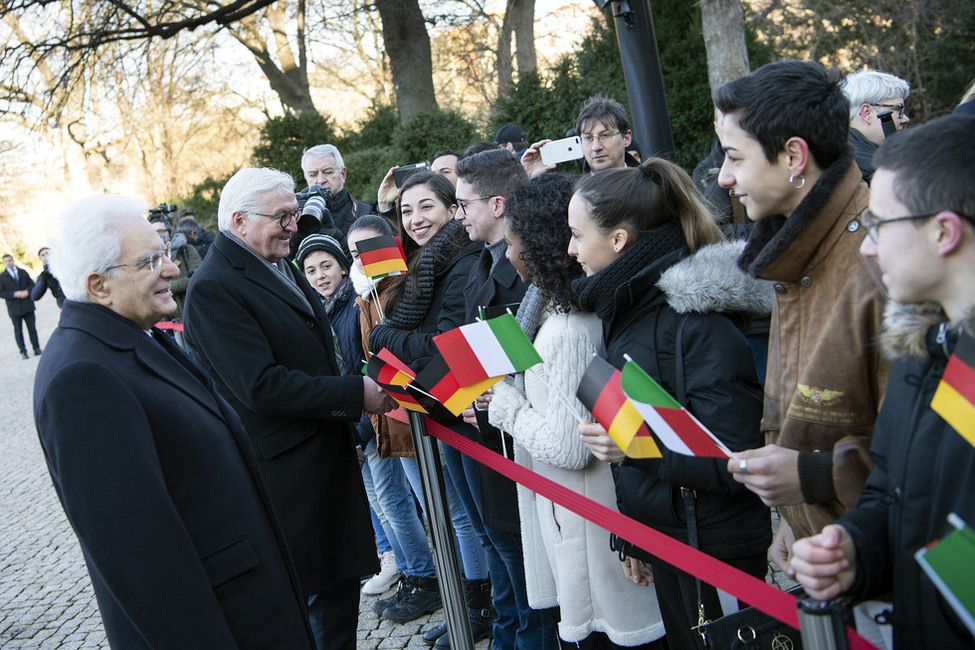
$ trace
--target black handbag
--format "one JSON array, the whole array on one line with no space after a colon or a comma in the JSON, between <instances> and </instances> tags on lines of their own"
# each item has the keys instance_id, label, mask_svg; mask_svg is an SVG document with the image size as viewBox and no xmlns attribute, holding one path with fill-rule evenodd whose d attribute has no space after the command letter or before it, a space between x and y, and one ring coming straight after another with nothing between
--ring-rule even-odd
<instances>
[{"instance_id":1,"label":"black handbag","mask_svg":"<svg viewBox=\"0 0 975 650\"><path fill-rule=\"evenodd\" d=\"M799 631L753 607L746 608L712 621L705 620L700 578L695 578L699 617L695 628L705 639L708 650L803 650ZM698 540L695 496L693 491L682 487L680 491L684 502L689 545L698 550ZM687 319L683 318L679 324L676 337L677 352L675 358L677 399L682 404L686 403L681 342L683 327ZM796 586L788 592L797 596L804 595L801 586Z\"/></svg>"},{"instance_id":2,"label":"black handbag","mask_svg":"<svg viewBox=\"0 0 975 650\"><path fill-rule=\"evenodd\" d=\"M803 648L799 631L753 607L749 607L732 614L727 615L706 624L705 631L709 650L799 650ZM802 588L798 586L788 591L792 595L803 596Z\"/></svg>"}]
</instances>

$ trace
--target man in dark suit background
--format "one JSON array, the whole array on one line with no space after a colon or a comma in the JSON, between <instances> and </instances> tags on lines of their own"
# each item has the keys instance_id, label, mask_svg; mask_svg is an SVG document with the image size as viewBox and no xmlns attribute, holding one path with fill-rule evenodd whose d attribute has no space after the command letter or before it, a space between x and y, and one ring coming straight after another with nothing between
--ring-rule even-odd
<instances>
[{"instance_id":1,"label":"man in dark suit background","mask_svg":"<svg viewBox=\"0 0 975 650\"><path fill-rule=\"evenodd\" d=\"M41 351L35 325L35 309L33 301L29 295L35 283L24 269L15 266L13 258L10 254L4 254L2 260L5 268L0 276L0 295L6 302L7 310L13 324L15 339L22 359L28 359L23 333L23 323L27 325L28 332L35 356L40 355Z\"/></svg>"},{"instance_id":2,"label":"man in dark suit background","mask_svg":"<svg viewBox=\"0 0 975 650\"><path fill-rule=\"evenodd\" d=\"M58 326L38 367L34 392L35 422L56 491L78 537L87 564L109 642L115 648L314 648L303 598L249 442L238 417L214 390L211 380L153 324L176 308L169 285L179 272L144 216L147 207L139 199L96 197L70 206L62 239L54 247L52 265L67 297Z\"/></svg>"},{"instance_id":3,"label":"man in dark suit background","mask_svg":"<svg viewBox=\"0 0 975 650\"><path fill-rule=\"evenodd\" d=\"M355 449L356 441L353 425L363 412L386 412L396 405L368 377L340 376L329 322L319 298L300 272L286 260L298 216L292 177L278 170L247 168L238 171L222 189L218 211L218 234L204 262L191 280L184 311L185 333L193 352L215 381L218 389L240 415L254 446L307 598L318 648L355 648L360 577L378 572L377 552Z\"/></svg>"}]
</instances>

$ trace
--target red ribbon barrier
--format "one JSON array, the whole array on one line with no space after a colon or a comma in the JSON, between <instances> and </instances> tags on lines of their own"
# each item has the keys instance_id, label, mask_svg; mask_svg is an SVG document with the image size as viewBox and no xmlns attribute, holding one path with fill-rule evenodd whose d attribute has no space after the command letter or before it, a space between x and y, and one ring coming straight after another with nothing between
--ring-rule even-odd
<instances>
[{"instance_id":1,"label":"red ribbon barrier","mask_svg":"<svg viewBox=\"0 0 975 650\"><path fill-rule=\"evenodd\" d=\"M796 598L761 580L577 493L514 462L462 436L430 418L425 418L427 430L431 435L486 466L593 523L633 543L664 561L730 594L795 629L799 628ZM878 650L848 626L847 639L851 650ZM401 408L386 415L400 421L407 422L406 412Z\"/></svg>"},{"instance_id":2,"label":"red ribbon barrier","mask_svg":"<svg viewBox=\"0 0 975 650\"><path fill-rule=\"evenodd\" d=\"M179 323L167 321L160 321L155 326L160 329L167 330L171 330L179 332L183 332L184 328L182 323Z\"/></svg>"}]
</instances>

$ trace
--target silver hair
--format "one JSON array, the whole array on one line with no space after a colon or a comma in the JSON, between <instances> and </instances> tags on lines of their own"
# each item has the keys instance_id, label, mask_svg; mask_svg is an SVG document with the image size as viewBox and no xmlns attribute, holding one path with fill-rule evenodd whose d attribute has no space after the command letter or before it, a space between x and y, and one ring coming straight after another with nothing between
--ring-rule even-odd
<instances>
[{"instance_id":1,"label":"silver hair","mask_svg":"<svg viewBox=\"0 0 975 650\"><path fill-rule=\"evenodd\" d=\"M865 69L848 74L840 86L843 92L850 102L850 120L854 119L859 113L860 107L864 104L880 104L895 98L907 98L910 93L910 83L892 74L873 70Z\"/></svg>"},{"instance_id":2,"label":"silver hair","mask_svg":"<svg viewBox=\"0 0 975 650\"><path fill-rule=\"evenodd\" d=\"M107 268L117 263L122 253L120 227L124 222L134 219L144 220L149 206L140 198L122 196L94 196L74 203L67 207L61 216L62 228L59 239L52 245L49 262L52 273L59 281L66 298L76 301L90 302L87 287L87 277L93 273L106 273Z\"/></svg>"},{"instance_id":3,"label":"silver hair","mask_svg":"<svg viewBox=\"0 0 975 650\"><path fill-rule=\"evenodd\" d=\"M252 219L251 213L265 208L267 194L277 193L294 195L295 183L290 174L279 170L267 168L243 168L234 174L221 191L218 209L218 230L223 231L231 231L233 214L237 212L248 213L248 218Z\"/></svg>"},{"instance_id":4,"label":"silver hair","mask_svg":"<svg viewBox=\"0 0 975 650\"><path fill-rule=\"evenodd\" d=\"M308 157L321 157L332 156L338 168L340 169L344 168L344 164L343 159L338 149L333 144L320 144L311 147L304 150L301 161L301 166L304 173L306 170L305 163Z\"/></svg>"}]
</instances>

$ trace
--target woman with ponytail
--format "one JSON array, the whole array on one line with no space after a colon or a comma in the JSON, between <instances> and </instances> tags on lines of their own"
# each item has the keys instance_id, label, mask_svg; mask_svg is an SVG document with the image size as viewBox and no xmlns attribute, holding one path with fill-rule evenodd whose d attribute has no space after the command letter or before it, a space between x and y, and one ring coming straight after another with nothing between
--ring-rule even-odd
<instances>
[{"instance_id":1,"label":"woman with ponytail","mask_svg":"<svg viewBox=\"0 0 975 650\"><path fill-rule=\"evenodd\" d=\"M748 277L735 264L745 242L725 242L685 171L662 159L650 159L637 168L610 170L581 180L569 205L570 253L581 263L586 276L574 282L580 307L600 317L607 361L621 369L628 355L732 450L750 449L762 443L759 427L763 398L744 331L752 314L767 313L772 289ZM580 424L581 436L598 459L612 462L620 512L688 544L696 536L698 549L763 579L771 531L769 510L727 472L727 460L685 456L660 447L662 458L634 459L626 456L598 424ZM615 536L612 545L627 556L623 570L633 583L654 581L670 649L703 649L697 630L699 597L708 621L725 614L716 590L669 565Z\"/></svg>"}]
</instances>

